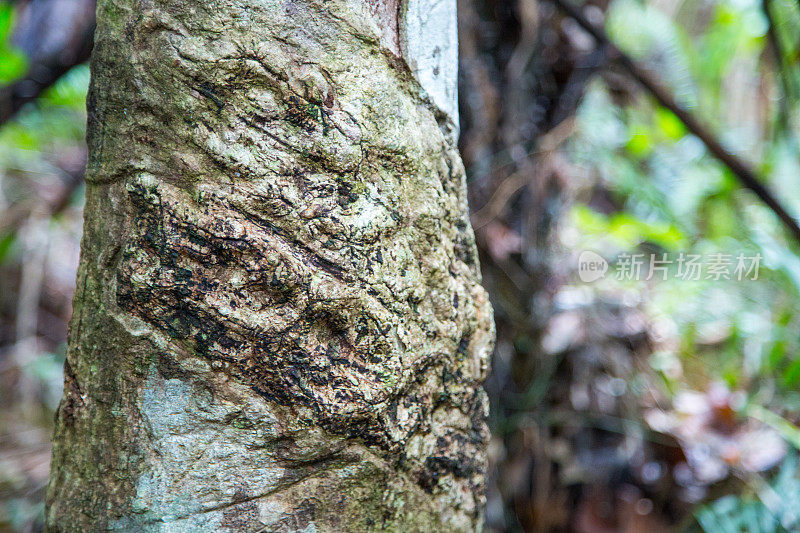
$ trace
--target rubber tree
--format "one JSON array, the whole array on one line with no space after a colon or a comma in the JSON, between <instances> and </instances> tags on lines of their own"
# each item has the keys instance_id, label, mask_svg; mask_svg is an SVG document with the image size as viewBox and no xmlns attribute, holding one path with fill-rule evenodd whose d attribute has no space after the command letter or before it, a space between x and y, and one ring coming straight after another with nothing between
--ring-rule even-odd
<instances>
[{"instance_id":1,"label":"rubber tree","mask_svg":"<svg viewBox=\"0 0 800 533\"><path fill-rule=\"evenodd\" d=\"M204 531L446 531L481 528L487 409L482 385L494 336L490 306L480 283L473 234L467 215L464 171L457 149L455 0L113 0L99 0L89 96L88 162L84 234L65 371L64 395L58 410L46 514L47 530Z\"/></svg>"}]
</instances>

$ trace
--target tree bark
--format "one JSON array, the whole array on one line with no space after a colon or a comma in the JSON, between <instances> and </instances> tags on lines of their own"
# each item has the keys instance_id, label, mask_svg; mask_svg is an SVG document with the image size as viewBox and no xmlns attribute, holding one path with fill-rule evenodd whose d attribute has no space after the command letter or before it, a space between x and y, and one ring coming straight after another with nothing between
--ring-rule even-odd
<instances>
[{"instance_id":1,"label":"tree bark","mask_svg":"<svg viewBox=\"0 0 800 533\"><path fill-rule=\"evenodd\" d=\"M480 283L473 234L467 216L464 171L455 146L454 1L403 1L395 15L373 0L99 0L89 99L87 194L83 242L65 372L64 396L58 410L46 516L48 530L205 531L446 531L479 529L482 515L487 406L482 386L494 334L490 307Z\"/></svg>"}]
</instances>

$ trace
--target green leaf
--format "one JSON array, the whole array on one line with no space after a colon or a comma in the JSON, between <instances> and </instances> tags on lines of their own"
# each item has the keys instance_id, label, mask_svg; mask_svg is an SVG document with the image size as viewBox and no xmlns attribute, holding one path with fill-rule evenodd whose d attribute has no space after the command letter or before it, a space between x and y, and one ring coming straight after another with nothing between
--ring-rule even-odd
<instances>
[{"instance_id":1,"label":"green leaf","mask_svg":"<svg viewBox=\"0 0 800 533\"><path fill-rule=\"evenodd\" d=\"M639 157L645 157L651 153L653 149L653 144L652 137L648 129L640 125L634 125L629 129L630 135L625 148L633 155Z\"/></svg>"},{"instance_id":2,"label":"green leaf","mask_svg":"<svg viewBox=\"0 0 800 533\"><path fill-rule=\"evenodd\" d=\"M13 26L14 16L13 6L9 3L0 1L0 85L6 84L23 75L26 71L28 67L28 62L26 56L20 51L11 46L10 42L11 32Z\"/></svg>"},{"instance_id":3,"label":"green leaf","mask_svg":"<svg viewBox=\"0 0 800 533\"><path fill-rule=\"evenodd\" d=\"M655 123L660 132L668 139L676 141L682 138L686 135L686 128L682 121L672 112L664 108L658 108L654 115Z\"/></svg>"},{"instance_id":4,"label":"green leaf","mask_svg":"<svg viewBox=\"0 0 800 533\"><path fill-rule=\"evenodd\" d=\"M745 409L745 413L749 416L760 421L776 430L781 436L795 448L800 450L800 428L799 428L779 415L757 404L749 404Z\"/></svg>"},{"instance_id":5,"label":"green leaf","mask_svg":"<svg viewBox=\"0 0 800 533\"><path fill-rule=\"evenodd\" d=\"M0 42L6 42L10 35L11 28L13 23L13 6L4 1L0 3Z\"/></svg>"},{"instance_id":6,"label":"green leaf","mask_svg":"<svg viewBox=\"0 0 800 533\"><path fill-rule=\"evenodd\" d=\"M2 237L0 240L0 264L1 266L9 254L15 241L15 235L12 231Z\"/></svg>"},{"instance_id":7,"label":"green leaf","mask_svg":"<svg viewBox=\"0 0 800 533\"><path fill-rule=\"evenodd\" d=\"M783 384L785 388L793 388L800 380L800 359L795 359L789 366L782 374L782 378Z\"/></svg>"},{"instance_id":8,"label":"green leaf","mask_svg":"<svg viewBox=\"0 0 800 533\"><path fill-rule=\"evenodd\" d=\"M572 210L571 214L574 224L586 234L595 235L599 237L609 237L618 244L627 248L631 248L643 242L651 242L669 250L674 250L686 242L686 237L676 226L663 222L650 222L639 219L630 213L623 212L608 216L596 212L585 205L575 205Z\"/></svg>"},{"instance_id":9,"label":"green leaf","mask_svg":"<svg viewBox=\"0 0 800 533\"><path fill-rule=\"evenodd\" d=\"M28 64L26 56L22 53L16 50L9 48L5 44L0 44L0 84L7 84L24 75L27 70Z\"/></svg>"},{"instance_id":10,"label":"green leaf","mask_svg":"<svg viewBox=\"0 0 800 533\"><path fill-rule=\"evenodd\" d=\"M44 92L40 97L49 104L83 110L86 104L85 103L90 79L89 64L83 64L75 67L65 74L51 87Z\"/></svg>"}]
</instances>

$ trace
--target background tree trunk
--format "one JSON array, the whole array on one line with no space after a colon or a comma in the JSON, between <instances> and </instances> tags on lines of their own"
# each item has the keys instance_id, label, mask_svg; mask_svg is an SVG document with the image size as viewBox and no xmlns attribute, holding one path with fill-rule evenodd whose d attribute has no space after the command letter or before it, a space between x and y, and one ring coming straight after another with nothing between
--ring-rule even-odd
<instances>
[{"instance_id":1,"label":"background tree trunk","mask_svg":"<svg viewBox=\"0 0 800 533\"><path fill-rule=\"evenodd\" d=\"M52 530L182 531L187 530L475 530L482 515L486 401L481 387L493 338L491 310L479 281L474 239L467 215L464 171L455 146L455 4L450 1L411 0L394 10L377 1L332 0L100 0L89 102L87 199L80 268L47 497L47 526Z\"/></svg>"}]
</instances>

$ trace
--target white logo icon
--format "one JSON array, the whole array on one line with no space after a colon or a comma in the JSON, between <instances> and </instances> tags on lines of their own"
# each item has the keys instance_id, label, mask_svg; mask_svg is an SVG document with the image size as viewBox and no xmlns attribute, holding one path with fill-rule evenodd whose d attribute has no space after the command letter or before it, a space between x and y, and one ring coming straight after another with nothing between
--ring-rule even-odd
<instances>
[{"instance_id":1,"label":"white logo icon","mask_svg":"<svg viewBox=\"0 0 800 533\"><path fill-rule=\"evenodd\" d=\"M588 283L593 282L604 277L609 267L608 262L601 256L595 252L589 250L585 250L579 255L578 268L578 275L581 281Z\"/></svg>"}]
</instances>

